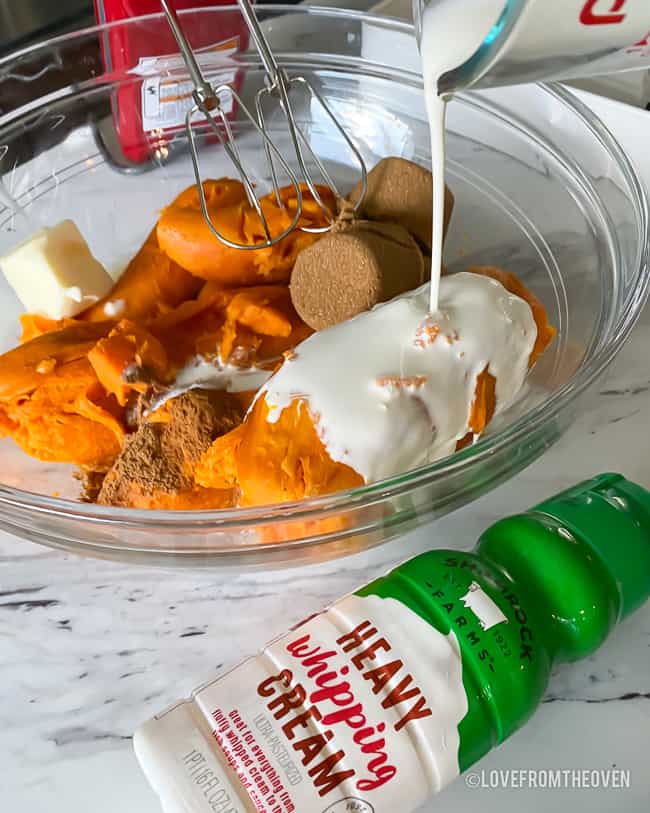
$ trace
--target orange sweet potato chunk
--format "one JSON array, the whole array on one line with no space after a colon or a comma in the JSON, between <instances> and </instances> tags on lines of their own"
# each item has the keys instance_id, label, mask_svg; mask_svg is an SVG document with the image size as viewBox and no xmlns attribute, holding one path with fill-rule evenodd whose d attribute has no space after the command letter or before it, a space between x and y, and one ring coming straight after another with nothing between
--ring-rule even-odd
<instances>
[{"instance_id":1,"label":"orange sweet potato chunk","mask_svg":"<svg viewBox=\"0 0 650 813\"><path fill-rule=\"evenodd\" d=\"M496 378L490 374L487 366L477 378L474 398L468 423L470 430L456 445L456 452L470 445L477 436L481 435L494 415L496 407Z\"/></svg>"},{"instance_id":2,"label":"orange sweet potato chunk","mask_svg":"<svg viewBox=\"0 0 650 813\"><path fill-rule=\"evenodd\" d=\"M228 359L235 353L252 353L256 361L277 357L286 351L294 347L313 333L302 321L293 307L288 286L284 285L247 287L234 293L225 310L225 320L220 345L220 354L222 359Z\"/></svg>"},{"instance_id":3,"label":"orange sweet potato chunk","mask_svg":"<svg viewBox=\"0 0 650 813\"><path fill-rule=\"evenodd\" d=\"M160 246L156 228L154 228L140 250L131 261L109 294L83 314L80 318L92 321L107 319L105 305L112 302L118 318L126 318L136 321L149 321L194 298L202 288L204 281L192 275L189 270L173 261ZM203 186L209 205L213 207L231 206L246 199L241 182L225 179L218 181L206 181ZM179 194L169 208L183 209L187 208L200 213L198 190L193 184ZM109 313L113 313L113 308L109 308Z\"/></svg>"},{"instance_id":4,"label":"orange sweet potato chunk","mask_svg":"<svg viewBox=\"0 0 650 813\"><path fill-rule=\"evenodd\" d=\"M154 229L114 286L109 294L77 318L86 321L103 321L115 314L115 317L145 322L167 311L196 296L202 286L202 282L171 260L161 249Z\"/></svg>"},{"instance_id":5,"label":"orange sweet potato chunk","mask_svg":"<svg viewBox=\"0 0 650 813\"><path fill-rule=\"evenodd\" d=\"M218 240L205 221L194 189L179 198L163 212L157 227L157 235L160 248L178 265L198 277L219 282L224 285L253 285L261 283L288 282L297 254L321 236L296 229L275 246L254 251L241 250L229 247ZM239 198L236 193L236 182L222 180L205 182L215 189L225 183L229 184L227 194L208 194L208 209L211 221L221 234L233 242L252 245L264 239L263 227L255 210L247 201L243 187L239 183ZM289 226L296 212L296 197L294 187L285 187L280 191L284 207L279 207L274 194L265 196L260 203L268 223L271 235L278 235ZM310 198L308 189L303 185L303 208L299 226L321 227L327 224L327 219L314 200ZM319 193L326 204L332 211L336 210L333 193L326 187L318 187Z\"/></svg>"},{"instance_id":6,"label":"orange sweet potato chunk","mask_svg":"<svg viewBox=\"0 0 650 813\"><path fill-rule=\"evenodd\" d=\"M149 329L164 345L172 362L179 365L192 356L218 357L225 362L232 360L242 364L259 362L277 357L309 336L312 332L302 321L293 307L288 285L271 285L225 289L213 282L208 282L196 300L184 303L173 311L161 316L149 324Z\"/></svg>"},{"instance_id":7,"label":"orange sweet potato chunk","mask_svg":"<svg viewBox=\"0 0 650 813\"><path fill-rule=\"evenodd\" d=\"M28 388L20 387L20 394L13 398L0 400L0 421L6 434L10 435L21 448L32 456L42 460L72 463L100 468L108 467L121 449L123 430L116 404L98 384L95 374L86 358L79 358L58 363L47 372L41 373L42 381ZM0 369L4 358L0 356Z\"/></svg>"},{"instance_id":8,"label":"orange sweet potato chunk","mask_svg":"<svg viewBox=\"0 0 650 813\"><path fill-rule=\"evenodd\" d=\"M240 505L257 505L296 500L360 486L364 482L362 477L350 467L332 460L319 437L312 417L305 401L298 399L282 412L276 423L267 422L268 408L265 399L259 398L243 424L232 432L216 440L200 461L195 474L196 482L205 487L222 488L239 487Z\"/></svg>"},{"instance_id":9,"label":"orange sweet potato chunk","mask_svg":"<svg viewBox=\"0 0 650 813\"><path fill-rule=\"evenodd\" d=\"M77 323L75 319L66 318L58 320L51 319L42 315L30 313L20 314L19 319L22 330L20 341L24 344L32 339L47 333L63 329L65 327L73 326Z\"/></svg>"},{"instance_id":10,"label":"orange sweet potato chunk","mask_svg":"<svg viewBox=\"0 0 650 813\"><path fill-rule=\"evenodd\" d=\"M134 390L142 392L147 386L140 381L128 382L125 373L131 366L157 381L165 383L169 374L168 358L163 346L155 337L143 328L127 320L122 320L107 336L99 341L88 353L88 358L100 383L108 393L114 395L120 406L125 406L130 395Z\"/></svg>"},{"instance_id":11,"label":"orange sweet potato chunk","mask_svg":"<svg viewBox=\"0 0 650 813\"><path fill-rule=\"evenodd\" d=\"M238 180L227 178L205 180L202 185L208 208L213 209L234 205L239 203L246 202L247 198L243 184ZM196 184L192 184L180 193L168 207L188 208L200 210L200 203L198 190Z\"/></svg>"},{"instance_id":12,"label":"orange sweet potato chunk","mask_svg":"<svg viewBox=\"0 0 650 813\"><path fill-rule=\"evenodd\" d=\"M238 487L238 466L237 457L240 444L244 437L245 425L241 424L230 432L216 439L204 454L200 460L195 471L195 481L202 487L224 490L229 489L234 489Z\"/></svg>"},{"instance_id":13,"label":"orange sweet potato chunk","mask_svg":"<svg viewBox=\"0 0 650 813\"><path fill-rule=\"evenodd\" d=\"M46 333L7 352L0 356L0 402L10 400L32 392L44 382L46 373L65 363L85 358L94 345L109 333L115 323L106 321L89 324L75 324L53 332Z\"/></svg>"},{"instance_id":14,"label":"orange sweet potato chunk","mask_svg":"<svg viewBox=\"0 0 650 813\"><path fill-rule=\"evenodd\" d=\"M155 227L140 250L129 264L110 293L98 303L83 314L82 318L93 321L106 319L104 307L108 301L121 306L117 316L137 321L148 321L194 298L202 288L204 282L189 273L189 269L174 262L160 246ZM218 181L208 180L202 184L209 206L214 208L234 205L246 199L245 192L240 182L228 179L222 179ZM168 208L200 210L198 190L195 185L191 185L179 194Z\"/></svg>"},{"instance_id":15,"label":"orange sweet potato chunk","mask_svg":"<svg viewBox=\"0 0 650 813\"><path fill-rule=\"evenodd\" d=\"M471 409L469 421L469 426L472 433L476 436L480 435L484 430L494 415L496 404L496 378L490 374L487 366L479 375L477 379L474 398Z\"/></svg>"},{"instance_id":16,"label":"orange sweet potato chunk","mask_svg":"<svg viewBox=\"0 0 650 813\"><path fill-rule=\"evenodd\" d=\"M0 356L0 423L4 435L9 435L29 454L39 459L72 463L101 468L109 465L119 452L124 432L119 404L100 384L88 357L93 348L111 332L113 322L75 324L37 337Z\"/></svg>"}]
</instances>

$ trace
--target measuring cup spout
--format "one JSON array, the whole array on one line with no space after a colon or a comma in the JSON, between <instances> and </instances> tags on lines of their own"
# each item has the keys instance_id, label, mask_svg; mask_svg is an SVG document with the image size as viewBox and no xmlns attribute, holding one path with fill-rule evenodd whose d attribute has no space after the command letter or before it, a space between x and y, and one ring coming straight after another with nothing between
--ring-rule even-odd
<instances>
[{"instance_id":1,"label":"measuring cup spout","mask_svg":"<svg viewBox=\"0 0 650 813\"><path fill-rule=\"evenodd\" d=\"M412 0L417 40L421 50L435 46L435 14L444 12L448 18L450 9L459 17L459 26L494 12L494 23L488 34L476 43L475 51L455 68L440 78L438 91L444 95L468 88L485 88L529 82L567 80L650 67L650 2L644 0L521 0ZM429 33L424 37L425 27Z\"/></svg>"}]
</instances>

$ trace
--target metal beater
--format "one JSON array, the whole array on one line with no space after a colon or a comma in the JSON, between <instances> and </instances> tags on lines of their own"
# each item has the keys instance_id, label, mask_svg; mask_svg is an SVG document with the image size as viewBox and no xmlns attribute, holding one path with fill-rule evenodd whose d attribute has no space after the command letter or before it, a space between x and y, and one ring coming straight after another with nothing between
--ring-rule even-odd
<instances>
[{"instance_id":1,"label":"metal beater","mask_svg":"<svg viewBox=\"0 0 650 813\"><path fill-rule=\"evenodd\" d=\"M367 170L361 154L321 95L308 80L301 76L290 77L277 62L261 29L256 15L249 0L236 0L266 72L266 86L255 95L256 116L249 111L233 87L224 83L214 87L205 79L192 50L183 32L177 13L168 0L160 1L195 88L193 92L194 106L187 112L185 123L202 214L208 226L217 239L229 247L244 250L255 250L275 245L297 227L303 231L317 233L329 231L335 223L336 213L331 211L321 198L307 166L305 151L309 154L325 182L337 196L341 196L323 163L312 149L306 136L297 125L290 98L291 87L298 84L313 98L317 100L359 163L361 178L361 193L353 205L355 211L361 206L367 190ZM259 216L266 239L262 242L247 244L233 242L219 232L211 220L203 187L197 147L192 120L197 113L201 113L229 156L243 184L249 201ZM295 191L296 211L290 225L279 234L272 235L253 183L244 168L231 126L219 96L235 99L240 111L251 123L263 142L277 204L280 208L286 208L281 198L276 166L276 162L282 167ZM328 225L317 228L298 226L302 211L303 197L299 179L266 131L263 108L265 97L276 98L285 116L301 179L328 220Z\"/></svg>"}]
</instances>

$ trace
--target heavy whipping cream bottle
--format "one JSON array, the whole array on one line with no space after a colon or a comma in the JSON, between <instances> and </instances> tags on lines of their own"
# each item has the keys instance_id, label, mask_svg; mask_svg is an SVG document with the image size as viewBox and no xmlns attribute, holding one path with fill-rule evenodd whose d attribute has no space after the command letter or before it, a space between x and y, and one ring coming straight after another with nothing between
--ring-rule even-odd
<instances>
[{"instance_id":1,"label":"heavy whipping cream bottle","mask_svg":"<svg viewBox=\"0 0 650 813\"><path fill-rule=\"evenodd\" d=\"M650 597L650 493L617 475L603 475L563 493L521 515L504 519L487 530L472 553L438 549L418 556L301 624L257 655L143 725L134 737L136 754L166 813L409 813L525 723L542 699L553 664L587 656L600 646L616 624Z\"/></svg>"}]
</instances>

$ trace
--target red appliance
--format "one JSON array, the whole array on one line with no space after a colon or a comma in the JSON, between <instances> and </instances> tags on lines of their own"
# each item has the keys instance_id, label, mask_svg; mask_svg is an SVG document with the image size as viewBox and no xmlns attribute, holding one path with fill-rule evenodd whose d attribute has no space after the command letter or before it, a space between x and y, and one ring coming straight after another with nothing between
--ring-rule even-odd
<instances>
[{"instance_id":1,"label":"red appliance","mask_svg":"<svg viewBox=\"0 0 650 813\"><path fill-rule=\"evenodd\" d=\"M113 99L113 117L116 133L125 158L134 164L142 164L157 156L165 156L170 144L177 135L184 132L185 113L193 105L191 81L177 78L184 68L176 43L165 19L161 17L129 25L109 27L102 39L102 54L106 71L121 81ZM248 47L248 30L238 10L232 12L215 14L212 18L209 14L180 16L184 31L208 80L219 84L228 83L238 90L242 80L241 71L228 58ZM97 23L112 23L135 17L162 12L159 0L94 0ZM230 4L233 0L175 0L174 7L179 11L190 8L204 8ZM223 105L231 116L235 115L233 99Z\"/></svg>"}]
</instances>

